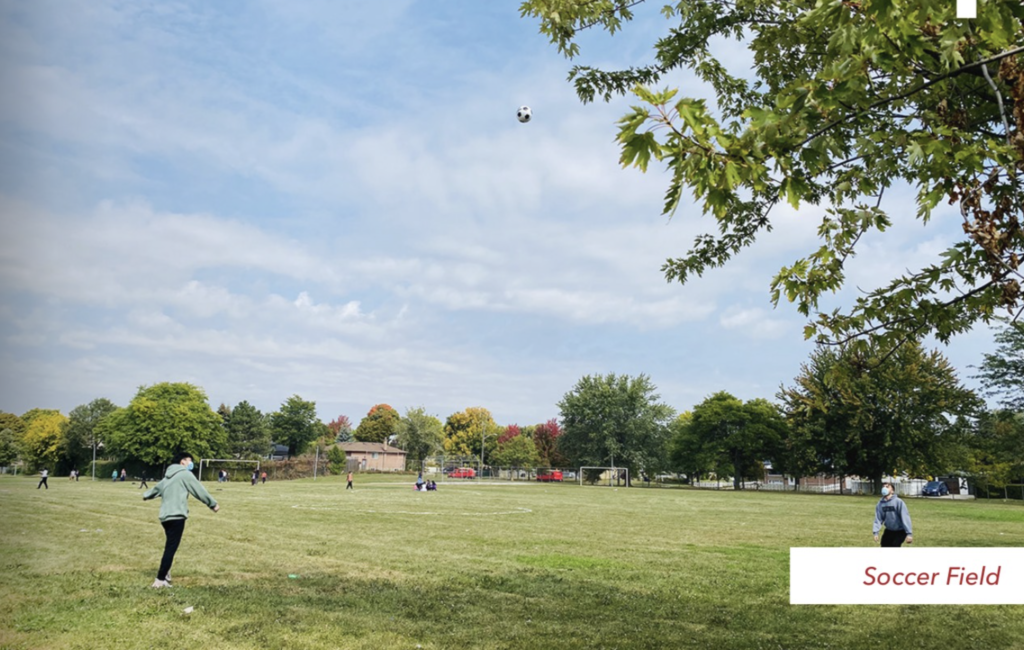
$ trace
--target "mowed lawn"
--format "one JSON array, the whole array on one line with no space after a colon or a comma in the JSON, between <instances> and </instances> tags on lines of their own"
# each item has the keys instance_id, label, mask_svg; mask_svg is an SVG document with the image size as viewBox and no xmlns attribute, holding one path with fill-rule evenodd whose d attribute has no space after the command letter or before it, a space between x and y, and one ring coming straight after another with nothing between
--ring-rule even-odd
<instances>
[{"instance_id":1,"label":"mowed lawn","mask_svg":"<svg viewBox=\"0 0 1024 650\"><path fill-rule=\"evenodd\" d=\"M144 502L133 484L52 479L50 490L36 490L34 478L0 477L0 648L62 649L207 648L227 649L440 648L872 648L983 649L1024 648L1024 606L789 606L788 559L790 546L868 546L875 499L757 492L741 493L670 489L620 489L538 484L442 484L436 493L413 492L410 477L358 477L353 492L336 478L250 485L206 483L223 507L217 515L195 501L173 572L173 589L151 590L164 536L157 520L158 502ZM923 546L1024 546L1024 505L911 499L916 541Z\"/></svg>"}]
</instances>

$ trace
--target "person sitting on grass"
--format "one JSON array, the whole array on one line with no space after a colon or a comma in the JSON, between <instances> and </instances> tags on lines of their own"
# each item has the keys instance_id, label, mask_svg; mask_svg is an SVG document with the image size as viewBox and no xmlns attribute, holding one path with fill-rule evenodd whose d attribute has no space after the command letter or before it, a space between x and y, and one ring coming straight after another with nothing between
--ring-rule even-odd
<instances>
[{"instance_id":1,"label":"person sitting on grass","mask_svg":"<svg viewBox=\"0 0 1024 650\"><path fill-rule=\"evenodd\" d=\"M162 500L159 516L166 538L165 547L156 578L151 588L171 587L169 574L174 557L181 540L186 521L189 515L187 499L190 494L208 506L215 513L219 511L219 505L192 473L194 463L191 454L179 453L167 469L163 479L155 486L142 495L145 501L159 496Z\"/></svg>"}]
</instances>

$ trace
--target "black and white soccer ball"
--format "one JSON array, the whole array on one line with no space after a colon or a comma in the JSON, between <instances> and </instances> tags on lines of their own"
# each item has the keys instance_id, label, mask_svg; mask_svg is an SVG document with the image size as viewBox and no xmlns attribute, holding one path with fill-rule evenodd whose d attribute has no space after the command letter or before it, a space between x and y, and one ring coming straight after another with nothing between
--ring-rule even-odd
<instances>
[{"instance_id":1,"label":"black and white soccer ball","mask_svg":"<svg viewBox=\"0 0 1024 650\"><path fill-rule=\"evenodd\" d=\"M527 123L531 121L532 117L532 111L530 107L526 106L521 106L517 111L517 119L522 123Z\"/></svg>"}]
</instances>

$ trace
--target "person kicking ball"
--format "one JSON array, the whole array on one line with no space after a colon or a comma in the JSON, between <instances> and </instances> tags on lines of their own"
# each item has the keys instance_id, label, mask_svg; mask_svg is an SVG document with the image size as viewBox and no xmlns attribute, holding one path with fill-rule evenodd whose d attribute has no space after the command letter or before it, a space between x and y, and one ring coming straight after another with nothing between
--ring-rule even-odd
<instances>
[{"instance_id":1,"label":"person kicking ball","mask_svg":"<svg viewBox=\"0 0 1024 650\"><path fill-rule=\"evenodd\" d=\"M190 494L208 506L215 513L219 511L219 505L191 472L194 467L192 455L180 452L166 471L164 477L159 483L143 494L143 501L159 497L162 501L159 513L159 518L166 535L165 548L156 579L150 587L159 588L170 586L169 572L182 537L188 514L188 495Z\"/></svg>"}]
</instances>

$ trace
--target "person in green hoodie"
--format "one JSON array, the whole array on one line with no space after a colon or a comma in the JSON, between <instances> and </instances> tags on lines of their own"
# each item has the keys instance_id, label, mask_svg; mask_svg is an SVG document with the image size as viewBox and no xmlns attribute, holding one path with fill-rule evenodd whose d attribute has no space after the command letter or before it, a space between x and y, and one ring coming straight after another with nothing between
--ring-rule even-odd
<instances>
[{"instance_id":1,"label":"person in green hoodie","mask_svg":"<svg viewBox=\"0 0 1024 650\"><path fill-rule=\"evenodd\" d=\"M151 586L157 588L170 586L169 572L182 537L188 514L188 498L189 494L206 504L214 513L219 511L219 505L192 473L194 466L193 457L187 453L179 453L166 471L164 477L159 483L143 494L144 501L160 496L162 501L159 513L159 518L164 529L166 538L165 548L156 579Z\"/></svg>"}]
</instances>

